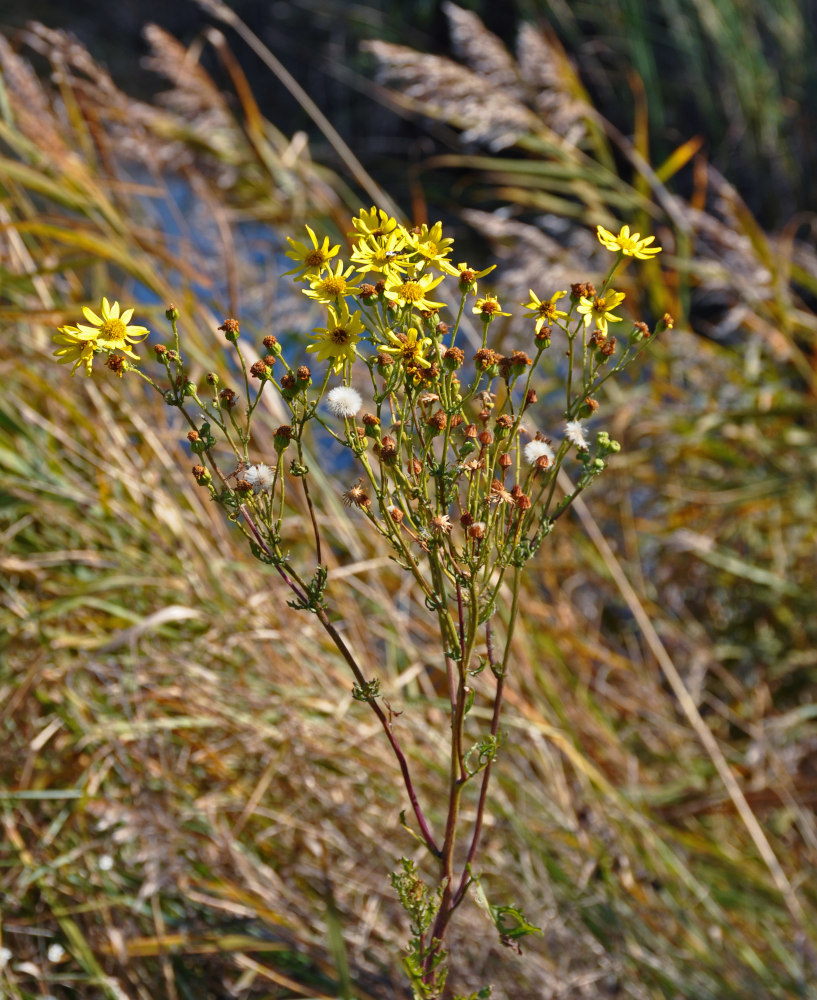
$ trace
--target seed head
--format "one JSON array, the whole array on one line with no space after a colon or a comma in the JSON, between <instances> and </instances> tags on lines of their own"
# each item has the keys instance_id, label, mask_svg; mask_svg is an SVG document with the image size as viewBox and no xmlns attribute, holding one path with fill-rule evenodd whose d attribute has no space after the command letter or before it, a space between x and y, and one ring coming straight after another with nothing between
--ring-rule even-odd
<instances>
[{"instance_id":1,"label":"seed head","mask_svg":"<svg viewBox=\"0 0 817 1000\"><path fill-rule=\"evenodd\" d=\"M348 418L354 417L362 405L362 398L356 390L347 386L337 386L331 390L327 396L327 404L331 412L337 417Z\"/></svg>"},{"instance_id":2,"label":"seed head","mask_svg":"<svg viewBox=\"0 0 817 1000\"><path fill-rule=\"evenodd\" d=\"M371 504L371 500L364 488L361 486L360 481L342 494L342 500L346 506L362 508L368 508Z\"/></svg>"}]
</instances>

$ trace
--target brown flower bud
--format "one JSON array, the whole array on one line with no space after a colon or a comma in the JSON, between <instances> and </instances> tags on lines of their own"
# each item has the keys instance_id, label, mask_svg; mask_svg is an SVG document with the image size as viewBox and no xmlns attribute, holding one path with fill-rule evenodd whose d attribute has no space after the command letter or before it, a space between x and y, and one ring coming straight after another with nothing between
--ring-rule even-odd
<instances>
[{"instance_id":1,"label":"brown flower bud","mask_svg":"<svg viewBox=\"0 0 817 1000\"><path fill-rule=\"evenodd\" d=\"M468 424L464 430L464 436L468 439L475 439L478 434L478 429L476 425L472 424Z\"/></svg>"},{"instance_id":2,"label":"brown flower bud","mask_svg":"<svg viewBox=\"0 0 817 1000\"><path fill-rule=\"evenodd\" d=\"M469 526L468 533L469 537L476 540L484 538L485 530L482 524L477 523Z\"/></svg>"},{"instance_id":3,"label":"brown flower bud","mask_svg":"<svg viewBox=\"0 0 817 1000\"><path fill-rule=\"evenodd\" d=\"M188 432L187 437L188 441L192 443L200 441L200 436L197 430L192 430Z\"/></svg>"},{"instance_id":4,"label":"brown flower bud","mask_svg":"<svg viewBox=\"0 0 817 1000\"><path fill-rule=\"evenodd\" d=\"M511 455L504 453L498 457L498 463L502 469L506 469L511 466L513 461Z\"/></svg>"},{"instance_id":5,"label":"brown flower bud","mask_svg":"<svg viewBox=\"0 0 817 1000\"><path fill-rule=\"evenodd\" d=\"M110 354L106 361L106 366L117 376L122 377L126 369L126 362L124 358L115 354Z\"/></svg>"},{"instance_id":6,"label":"brown flower bud","mask_svg":"<svg viewBox=\"0 0 817 1000\"><path fill-rule=\"evenodd\" d=\"M273 335L269 335L264 337L262 342L264 346L268 351L272 351L278 343L277 338Z\"/></svg>"},{"instance_id":7,"label":"brown flower bud","mask_svg":"<svg viewBox=\"0 0 817 1000\"><path fill-rule=\"evenodd\" d=\"M224 388L219 393L219 398L223 404L230 408L232 408L236 403L238 398L236 393L230 388Z\"/></svg>"},{"instance_id":8,"label":"brown flower bud","mask_svg":"<svg viewBox=\"0 0 817 1000\"><path fill-rule=\"evenodd\" d=\"M468 511L464 511L460 517L460 522L464 528L468 528L475 523L475 519L472 513Z\"/></svg>"},{"instance_id":9,"label":"brown flower bud","mask_svg":"<svg viewBox=\"0 0 817 1000\"><path fill-rule=\"evenodd\" d=\"M478 371L484 371L490 367L499 363L501 356L496 352L489 348L483 348L476 352L473 360Z\"/></svg>"},{"instance_id":10,"label":"brown flower bud","mask_svg":"<svg viewBox=\"0 0 817 1000\"><path fill-rule=\"evenodd\" d=\"M484 446L490 445L493 441L493 434L487 430L483 430L478 436L479 442Z\"/></svg>"},{"instance_id":11,"label":"brown flower bud","mask_svg":"<svg viewBox=\"0 0 817 1000\"><path fill-rule=\"evenodd\" d=\"M263 379L268 378L271 373L266 363L262 360L255 361L250 369L250 373L254 378Z\"/></svg>"},{"instance_id":12,"label":"brown flower bud","mask_svg":"<svg viewBox=\"0 0 817 1000\"><path fill-rule=\"evenodd\" d=\"M514 422L512 417L508 414L502 414L496 419L495 425L497 429L508 430L512 427Z\"/></svg>"},{"instance_id":13,"label":"brown flower bud","mask_svg":"<svg viewBox=\"0 0 817 1000\"><path fill-rule=\"evenodd\" d=\"M289 372L282 376L280 382L281 386L285 389L294 389L296 382L294 375Z\"/></svg>"},{"instance_id":14,"label":"brown flower bud","mask_svg":"<svg viewBox=\"0 0 817 1000\"><path fill-rule=\"evenodd\" d=\"M442 410L438 410L429 417L427 421L428 426L433 428L440 432L444 430L447 424L447 419L446 415Z\"/></svg>"},{"instance_id":15,"label":"brown flower bud","mask_svg":"<svg viewBox=\"0 0 817 1000\"><path fill-rule=\"evenodd\" d=\"M248 493L253 492L253 487L248 481L244 480L239 480L235 486L235 492L240 493Z\"/></svg>"},{"instance_id":16,"label":"brown flower bud","mask_svg":"<svg viewBox=\"0 0 817 1000\"><path fill-rule=\"evenodd\" d=\"M525 494L521 492L515 498L515 503L516 509L524 511L530 509L531 505L531 498Z\"/></svg>"},{"instance_id":17,"label":"brown flower bud","mask_svg":"<svg viewBox=\"0 0 817 1000\"><path fill-rule=\"evenodd\" d=\"M377 292L375 286L369 283L361 283L358 297L363 300L369 299L376 296Z\"/></svg>"},{"instance_id":18,"label":"brown flower bud","mask_svg":"<svg viewBox=\"0 0 817 1000\"><path fill-rule=\"evenodd\" d=\"M399 509L395 507L389 508L389 514L391 518L394 523L399 525L404 519L404 513Z\"/></svg>"},{"instance_id":19,"label":"brown flower bud","mask_svg":"<svg viewBox=\"0 0 817 1000\"><path fill-rule=\"evenodd\" d=\"M226 339L231 342L235 342L238 338L239 334L239 324L237 320L233 318L227 318L224 322L218 329L224 332Z\"/></svg>"},{"instance_id":20,"label":"brown flower bud","mask_svg":"<svg viewBox=\"0 0 817 1000\"><path fill-rule=\"evenodd\" d=\"M299 381L305 382L310 380L311 376L311 372L308 366L303 365L298 367L296 371L296 376Z\"/></svg>"},{"instance_id":21,"label":"brown flower bud","mask_svg":"<svg viewBox=\"0 0 817 1000\"><path fill-rule=\"evenodd\" d=\"M386 462L390 462L395 460L397 456L397 452L396 443L393 437L386 435L382 437L379 454L381 461Z\"/></svg>"},{"instance_id":22,"label":"brown flower bud","mask_svg":"<svg viewBox=\"0 0 817 1000\"><path fill-rule=\"evenodd\" d=\"M534 404L538 401L538 397L536 391L532 389L529 389L525 396L524 405L523 409Z\"/></svg>"}]
</instances>

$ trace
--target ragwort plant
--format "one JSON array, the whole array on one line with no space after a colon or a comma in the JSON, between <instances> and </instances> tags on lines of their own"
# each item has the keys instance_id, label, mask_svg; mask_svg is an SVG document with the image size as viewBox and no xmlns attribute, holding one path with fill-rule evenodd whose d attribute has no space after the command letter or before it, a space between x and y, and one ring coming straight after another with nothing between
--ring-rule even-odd
<instances>
[{"instance_id":1,"label":"ragwort plant","mask_svg":"<svg viewBox=\"0 0 817 1000\"><path fill-rule=\"evenodd\" d=\"M661 251L625 225L617 235L598 226L599 241L615 255L600 290L585 282L524 303L532 348L503 356L491 347L491 323L504 313L495 295L481 294L477 284L492 270L452 264L453 240L443 235L441 223L408 229L374 206L355 217L349 263L338 258L340 248L307 227L308 241L290 240L291 275L306 296L326 306L326 324L314 330L305 353L325 369L318 378L272 335L263 338L263 357L248 366L241 348L239 322L231 317L221 325L242 381L244 399L212 372L199 384L185 363L174 306L167 309L173 343L153 346L162 377L146 371L132 348L150 332L131 323L133 312L103 298L99 313L83 308L86 323L59 328L57 359L91 375L100 355L115 375L133 374L151 385L189 423L188 441L198 460L191 473L246 538L253 556L275 568L290 594L289 607L314 614L353 673L353 697L374 711L397 760L414 821L400 817L425 847L429 863L423 874L405 857L391 881L410 922L411 938L403 960L417 1000L440 997L446 981L446 932L472 886L506 946L537 930L515 906L491 906L479 881L476 867L493 763L503 741L500 723L504 691L512 672L512 639L519 612L520 575L573 501L601 473L619 446L603 429L591 437L582 422L595 413L600 386L633 362L652 337L646 323L633 322L621 342L611 335L624 294L611 285L623 257L650 258ZM433 829L400 740L398 714L384 698L375 668L357 661L333 618L316 494L307 461L309 433L318 429L319 437L350 453L356 469L342 499L391 550L395 562L410 575L438 628L440 664L445 670L450 748L447 776L433 810L446 816L443 829ZM553 342L566 360L556 368L564 377L563 425L556 441L533 429L538 418L535 379ZM297 566L282 541L292 491L302 490L314 537L315 567ZM290 416L262 455L252 438L253 415L264 392L276 392ZM469 360L459 343L461 318L468 307L482 326L482 344ZM441 321L440 285L454 281L458 290L458 311L452 324ZM557 487L558 472L569 455L579 460L579 475L566 494ZM476 699L489 700L490 727L486 731L468 720ZM498 601L510 594L502 637L494 629ZM474 819L465 822L462 809L465 795L471 798ZM492 674L493 682L477 691L476 674ZM657 330L673 325L666 315Z\"/></svg>"}]
</instances>

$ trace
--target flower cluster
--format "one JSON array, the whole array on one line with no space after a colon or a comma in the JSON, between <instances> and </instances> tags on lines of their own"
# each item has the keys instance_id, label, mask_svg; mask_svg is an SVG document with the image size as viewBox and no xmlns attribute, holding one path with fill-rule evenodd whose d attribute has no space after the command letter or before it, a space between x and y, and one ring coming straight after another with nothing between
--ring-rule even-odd
<instances>
[{"instance_id":1,"label":"flower cluster","mask_svg":"<svg viewBox=\"0 0 817 1000\"><path fill-rule=\"evenodd\" d=\"M306 241L290 240L291 276L306 297L325 306L325 323L314 328L303 346L266 335L248 364L238 319L229 318L220 326L233 364L218 366L239 376L238 391L214 371L195 379L185 363L173 305L167 311L173 342L152 349L165 377L157 379L140 367L131 347L149 331L131 324L133 312L103 298L100 315L85 307L86 324L59 328L57 358L91 374L95 356L104 354L113 373L136 372L187 420L193 477L244 534L255 557L276 568L293 608L314 614L354 675L353 698L370 705L398 758L419 837L440 873L436 891L426 891L411 863L394 883L407 909L423 898L427 945L420 940L410 958L424 997L438 996L442 981L446 926L474 880L470 866L478 846L491 762L501 742L498 727L517 614L520 573L570 505L597 477L620 446L603 429L592 433L586 423L601 416L599 394L605 382L633 362L653 336L645 322L626 324L620 310L626 295L611 284L623 257L650 258L661 250L624 226L617 236L599 226L598 240L616 256L598 289L588 281L541 294L531 290L516 331L518 349L502 354L494 324L511 317L496 295L479 287L494 268L451 263L454 245L439 223L408 228L375 206L352 219L350 256L308 227ZM438 772L451 777L442 797L449 815L436 834L419 800L388 702L382 699L380 679L364 672L329 613L325 538L333 498L321 497L309 466L328 439L347 452L346 470L352 484L340 493L341 502L392 550L393 561L413 578L416 592L437 620L441 667L447 674L451 761ZM555 337L564 381L561 414L545 412L534 387ZM461 799L478 775L482 786L473 800L477 812L464 869L455 870ZM261 442L253 440L252 421L263 392L276 392L286 420ZM492 639L494 612L502 590L509 582L512 596L501 654ZM314 548L314 572L303 570L302 510L307 509ZM467 314L476 317L477 338L471 343L460 325ZM473 679L487 665L496 683L478 688ZM482 699L480 719L492 719L490 733L468 713ZM466 740L468 727L480 726L470 751ZM479 630L485 629L484 652L478 652ZM673 326L666 315L653 332ZM514 911L526 933L536 930ZM315 375L303 356L322 367Z\"/></svg>"}]
</instances>

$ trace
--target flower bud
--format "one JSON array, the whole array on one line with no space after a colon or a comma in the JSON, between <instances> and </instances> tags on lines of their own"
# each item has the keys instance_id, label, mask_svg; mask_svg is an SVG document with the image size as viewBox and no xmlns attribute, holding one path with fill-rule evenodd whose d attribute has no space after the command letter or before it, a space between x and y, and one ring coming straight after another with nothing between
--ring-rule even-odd
<instances>
[{"instance_id":1,"label":"flower bud","mask_svg":"<svg viewBox=\"0 0 817 1000\"><path fill-rule=\"evenodd\" d=\"M273 444L275 450L278 454L282 454L289 445L292 435L292 429L290 425L282 425L276 429L274 433Z\"/></svg>"},{"instance_id":2,"label":"flower bud","mask_svg":"<svg viewBox=\"0 0 817 1000\"><path fill-rule=\"evenodd\" d=\"M171 303L166 310L165 314L168 321L174 322L178 320L180 314L178 310L175 305Z\"/></svg>"}]
</instances>

